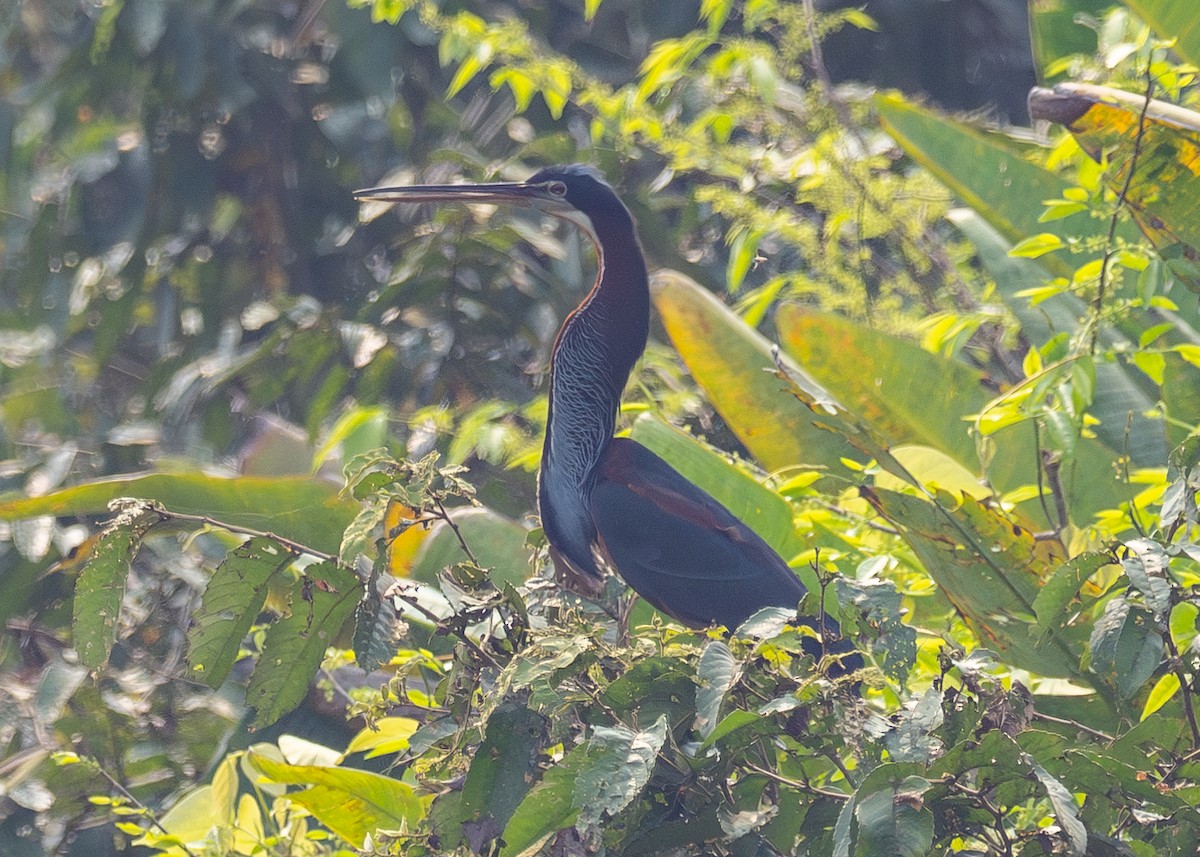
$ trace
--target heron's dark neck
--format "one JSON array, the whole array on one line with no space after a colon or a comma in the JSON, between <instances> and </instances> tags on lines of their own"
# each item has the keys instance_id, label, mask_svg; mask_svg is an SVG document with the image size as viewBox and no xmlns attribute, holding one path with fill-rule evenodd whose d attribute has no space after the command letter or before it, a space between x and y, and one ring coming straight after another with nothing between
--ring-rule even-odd
<instances>
[{"instance_id":1,"label":"heron's dark neck","mask_svg":"<svg viewBox=\"0 0 1200 857\"><path fill-rule=\"evenodd\" d=\"M577 566L595 572L590 553L591 532L590 515L584 507L584 488L612 436L621 395L631 371L645 347L648 332L649 296L646 266L630 215L622 205L619 211L591 216L599 240L597 284L565 322L557 338L552 358L547 429L540 476L539 501L544 526L551 542Z\"/></svg>"}]
</instances>

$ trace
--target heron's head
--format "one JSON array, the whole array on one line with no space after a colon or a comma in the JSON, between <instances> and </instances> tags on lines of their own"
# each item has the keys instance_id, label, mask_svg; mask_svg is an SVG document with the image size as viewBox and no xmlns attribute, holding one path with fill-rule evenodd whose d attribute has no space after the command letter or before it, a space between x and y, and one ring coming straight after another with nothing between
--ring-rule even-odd
<instances>
[{"instance_id":1,"label":"heron's head","mask_svg":"<svg viewBox=\"0 0 1200 857\"><path fill-rule=\"evenodd\" d=\"M570 215L576 212L583 214L592 222L614 218L629 219L628 211L597 169L586 164L545 167L523 182L502 182L378 187L355 191L355 198L361 201L416 203L444 201L503 203L534 206L578 223L578 219Z\"/></svg>"}]
</instances>

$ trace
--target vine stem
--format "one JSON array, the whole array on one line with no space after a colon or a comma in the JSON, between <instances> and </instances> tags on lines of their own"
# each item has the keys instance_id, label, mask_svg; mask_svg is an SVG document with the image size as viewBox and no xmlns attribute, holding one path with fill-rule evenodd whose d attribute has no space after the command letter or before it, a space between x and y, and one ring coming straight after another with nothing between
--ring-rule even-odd
<instances>
[{"instance_id":1,"label":"vine stem","mask_svg":"<svg viewBox=\"0 0 1200 857\"><path fill-rule=\"evenodd\" d=\"M1106 294L1109 275L1109 267L1114 251L1114 245L1120 212L1125 206L1129 189L1138 164L1146 128L1146 119L1154 88L1154 77L1148 60L1146 72L1146 92L1139 116L1137 130L1134 142L1134 150L1110 220L1100 272L1096 296L1092 304L1093 319L1089 336L1088 351L1091 356L1095 354L1099 333L1101 314Z\"/></svg>"},{"instance_id":2,"label":"vine stem","mask_svg":"<svg viewBox=\"0 0 1200 857\"><path fill-rule=\"evenodd\" d=\"M773 781L818 796L845 802L852 797L847 794L819 788L807 782L793 779L779 774L767 768L761 767L755 764L749 764L745 766L750 770Z\"/></svg>"},{"instance_id":3,"label":"vine stem","mask_svg":"<svg viewBox=\"0 0 1200 857\"><path fill-rule=\"evenodd\" d=\"M1184 670L1183 663L1176 645L1169 631L1163 636L1173 663L1173 671L1180 681L1181 697L1185 713L1193 738L1193 749L1200 748L1200 726L1191 698L1191 687Z\"/></svg>"}]
</instances>

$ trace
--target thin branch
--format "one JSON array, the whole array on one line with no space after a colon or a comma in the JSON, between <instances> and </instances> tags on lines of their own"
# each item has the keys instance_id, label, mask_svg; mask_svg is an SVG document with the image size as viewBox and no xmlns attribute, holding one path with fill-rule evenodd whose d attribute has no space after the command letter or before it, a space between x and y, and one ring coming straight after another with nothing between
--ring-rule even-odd
<instances>
[{"instance_id":1,"label":"thin branch","mask_svg":"<svg viewBox=\"0 0 1200 857\"><path fill-rule=\"evenodd\" d=\"M271 540L297 555L308 555L323 561L337 563L337 556L273 533L226 522L204 515L196 515L171 511L158 504L151 504L148 510L165 520L173 520L199 524L251 537Z\"/></svg>"},{"instance_id":2,"label":"thin branch","mask_svg":"<svg viewBox=\"0 0 1200 857\"><path fill-rule=\"evenodd\" d=\"M1165 633L1163 637L1172 659L1172 670L1176 675L1180 682L1182 702L1193 739L1193 749L1200 748L1200 730L1191 697L1191 687L1184 670L1184 666L1177 647L1170 633Z\"/></svg>"},{"instance_id":3,"label":"thin branch","mask_svg":"<svg viewBox=\"0 0 1200 857\"><path fill-rule=\"evenodd\" d=\"M1100 322L1108 281L1109 264L1114 252L1114 245L1120 212L1125 206L1140 155L1146 127L1146 117L1152 98L1154 87L1154 78L1148 61L1146 72L1147 85L1143 104L1139 115L1137 131L1134 142L1134 149L1123 184L1110 219L1101 266L1096 296L1092 304L1093 315L1088 347L1089 354L1095 355L1100 326Z\"/></svg>"},{"instance_id":4,"label":"thin branch","mask_svg":"<svg viewBox=\"0 0 1200 857\"><path fill-rule=\"evenodd\" d=\"M473 565L480 566L475 556L467 543L458 526L451 518L450 514L445 507L442 501L441 497L434 495L433 500L437 507L439 512L438 517L448 525L454 534L461 548Z\"/></svg>"},{"instance_id":5,"label":"thin branch","mask_svg":"<svg viewBox=\"0 0 1200 857\"><path fill-rule=\"evenodd\" d=\"M1061 718L1035 711L1033 715L1035 719L1071 727L1075 729L1107 742L1112 742L1116 740L1113 736L1092 728L1073 720Z\"/></svg>"},{"instance_id":6,"label":"thin branch","mask_svg":"<svg viewBox=\"0 0 1200 857\"><path fill-rule=\"evenodd\" d=\"M94 765L89 765L103 777L110 785L116 791L133 806L143 813L143 817L147 818L151 824L165 835L172 836L171 832L166 829L150 809L125 788L118 780L111 775L97 762L93 759ZM197 853L189 848L184 842L180 841L174 844L190 857L200 857Z\"/></svg>"},{"instance_id":7,"label":"thin branch","mask_svg":"<svg viewBox=\"0 0 1200 857\"><path fill-rule=\"evenodd\" d=\"M773 781L817 796L824 797L840 801L846 801L850 799L851 795L824 789L814 786L806 781L801 781L786 777L766 768L749 763L745 766L750 770Z\"/></svg>"}]
</instances>

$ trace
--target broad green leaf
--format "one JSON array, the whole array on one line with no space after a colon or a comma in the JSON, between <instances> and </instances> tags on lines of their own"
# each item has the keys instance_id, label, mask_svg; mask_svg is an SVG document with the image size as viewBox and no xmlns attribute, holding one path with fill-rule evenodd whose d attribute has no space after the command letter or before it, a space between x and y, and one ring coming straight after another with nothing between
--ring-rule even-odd
<instances>
[{"instance_id":1,"label":"broad green leaf","mask_svg":"<svg viewBox=\"0 0 1200 857\"><path fill-rule=\"evenodd\" d=\"M377 719L372 725L361 730L350 742L342 756L343 759L353 753L364 752L369 759L384 755L396 754L408 749L410 739L420 726L420 722L411 718L395 716Z\"/></svg>"},{"instance_id":2,"label":"broad green leaf","mask_svg":"<svg viewBox=\"0 0 1200 857\"><path fill-rule=\"evenodd\" d=\"M1077 556L1062 564L1044 581L1033 602L1033 608L1036 615L1039 632L1055 631L1066 627L1072 617L1072 612L1068 608L1088 579L1104 566L1112 563L1112 558L1104 554L1086 553Z\"/></svg>"},{"instance_id":3,"label":"broad green leaf","mask_svg":"<svg viewBox=\"0 0 1200 857\"><path fill-rule=\"evenodd\" d=\"M641 794L656 766L658 753L665 741L667 732L667 718L661 715L648 730L635 731L623 726L611 727L596 727L585 745L588 763L580 768L576 778L573 801L579 812L579 823L586 826L600 825L606 818L615 816Z\"/></svg>"},{"instance_id":4,"label":"broad green leaf","mask_svg":"<svg viewBox=\"0 0 1200 857\"><path fill-rule=\"evenodd\" d=\"M814 425L815 413L788 393L786 385L772 373L774 362L771 343L748 326L714 296L685 275L672 271L657 271L651 280L652 298L670 339L709 400L752 455L769 471L803 464L841 469L840 460L847 456L859 458L843 439ZM829 398L813 383L813 392L818 400Z\"/></svg>"},{"instance_id":5,"label":"broad green leaf","mask_svg":"<svg viewBox=\"0 0 1200 857\"><path fill-rule=\"evenodd\" d=\"M271 625L266 634L263 649L250 680L246 695L247 703L256 709L255 725L262 726L272 723L291 710L302 700L328 648L354 610L362 593L362 584L351 571L329 562L323 562L305 569L305 578L293 593L290 615Z\"/></svg>"},{"instance_id":6,"label":"broad green leaf","mask_svg":"<svg viewBox=\"0 0 1200 857\"><path fill-rule=\"evenodd\" d=\"M869 421L870 427L892 444L922 444L944 452L975 474L980 470L974 441L969 437L967 417L980 411L992 397L982 388L983 374L960 362L935 355L910 342L868 328L832 314L814 312L794 303L780 306L776 322L783 348L843 406ZM993 475L1002 491L1030 482L1034 473L1028 466L1017 476L1011 472ZM936 389L940 407L929 408L930 396ZM1020 455L1008 455L1010 461ZM1008 461L999 461L1003 469Z\"/></svg>"},{"instance_id":7,"label":"broad green leaf","mask_svg":"<svg viewBox=\"0 0 1200 857\"><path fill-rule=\"evenodd\" d=\"M573 748L561 762L550 768L525 796L515 810L503 831L504 846L500 849L500 857L522 857L536 853L537 847L558 831L574 825L580 810L574 803L575 779L588 762L586 743Z\"/></svg>"},{"instance_id":8,"label":"broad green leaf","mask_svg":"<svg viewBox=\"0 0 1200 857\"><path fill-rule=\"evenodd\" d=\"M293 561L294 556L269 539L255 538L230 551L225 560L217 569L205 590L201 607L195 615L189 631L189 663L194 677L215 688L222 684L236 661L244 639L264 605L272 579Z\"/></svg>"},{"instance_id":9,"label":"broad green leaf","mask_svg":"<svg viewBox=\"0 0 1200 857\"><path fill-rule=\"evenodd\" d=\"M132 519L122 516L105 531L93 547L92 555L77 579L73 605L73 644L83 666L95 669L104 665L114 643L130 564L139 550L143 536L156 519L152 515Z\"/></svg>"},{"instance_id":10,"label":"broad green leaf","mask_svg":"<svg viewBox=\"0 0 1200 857\"><path fill-rule=\"evenodd\" d=\"M1144 96L1111 88L1077 83L1062 83L1052 90L1034 89L1030 97L1031 116L1064 124L1093 160L1110 159L1117 167L1105 176L1113 190L1124 193L1125 204L1152 243L1165 255L1172 270L1195 288L1200 288L1200 225L1192 214L1200 205L1200 180L1194 167L1200 160L1200 114L1156 99L1146 106ZM1195 27L1195 15L1190 15L1190 25ZM1126 181L1132 167L1132 179Z\"/></svg>"},{"instance_id":11,"label":"broad green leaf","mask_svg":"<svg viewBox=\"0 0 1200 857\"><path fill-rule=\"evenodd\" d=\"M1091 670L1115 688L1122 699L1129 699L1137 693L1161 663L1164 644L1150 612L1132 603L1122 596L1109 601L1103 614L1094 624L1089 642L1091 653Z\"/></svg>"},{"instance_id":12,"label":"broad green leaf","mask_svg":"<svg viewBox=\"0 0 1200 857\"><path fill-rule=\"evenodd\" d=\"M362 847L365 838L381 829L409 829L424 816L424 806L411 785L394 778L367 771L315 765L292 765L278 761L252 750L248 754L248 761L266 778L276 783L309 786L302 791L288 793L288 799L310 811L319 821L356 848Z\"/></svg>"},{"instance_id":13,"label":"broad green leaf","mask_svg":"<svg viewBox=\"0 0 1200 857\"><path fill-rule=\"evenodd\" d=\"M605 815L614 815L640 794L648 781L657 760L657 754L666 738L666 718L660 717L648 731L636 732L624 727L597 727L590 738L570 751L561 762L548 770L541 780L525 796L516 808L503 833L504 845L500 852L501 857L512 857L534 853L535 847L557 831L575 824L597 825Z\"/></svg>"},{"instance_id":14,"label":"broad green leaf","mask_svg":"<svg viewBox=\"0 0 1200 857\"><path fill-rule=\"evenodd\" d=\"M503 830L529 790L536 776L542 745L542 737L547 727L546 719L521 704L506 701L489 717L483 743L475 753L462 790L461 805L464 819L478 825L483 829Z\"/></svg>"},{"instance_id":15,"label":"broad green leaf","mask_svg":"<svg viewBox=\"0 0 1200 857\"><path fill-rule=\"evenodd\" d=\"M605 688L600 698L608 709L618 712L636 712L636 722L653 722L664 715L671 724L677 724L686 719L690 721L695 715L695 677L677 658L656 656L642 660Z\"/></svg>"},{"instance_id":16,"label":"broad green leaf","mask_svg":"<svg viewBox=\"0 0 1200 857\"><path fill-rule=\"evenodd\" d=\"M705 645L700 657L697 669L696 714L694 728L700 739L707 739L717 725L721 706L727 693L739 679L740 671L727 643L722 640L710 640Z\"/></svg>"},{"instance_id":17,"label":"broad green leaf","mask_svg":"<svg viewBox=\"0 0 1200 857\"><path fill-rule=\"evenodd\" d=\"M1171 606L1172 588L1167 576L1168 558L1164 549L1158 542L1147 538L1137 538L1127 542L1126 546L1131 554L1121 564L1131 584L1142 594L1146 604L1160 621L1164 621Z\"/></svg>"},{"instance_id":18,"label":"broad green leaf","mask_svg":"<svg viewBox=\"0 0 1200 857\"><path fill-rule=\"evenodd\" d=\"M1042 200L1062 198L1070 185L1064 179L1020 157L1008 143L965 124L893 95L878 95L874 101L884 128L912 159L928 170L1012 243L1045 231L1040 220L1043 210ZM1057 222L1064 234L1098 238L1104 234L1108 226L1079 213Z\"/></svg>"},{"instance_id":19,"label":"broad green leaf","mask_svg":"<svg viewBox=\"0 0 1200 857\"><path fill-rule=\"evenodd\" d=\"M43 515L63 516L103 514L111 500L123 497L135 497L158 502L171 511L210 517L226 523L272 532L325 552L335 552L340 544L343 530L358 512L358 504L341 498L337 487L309 477L219 477L191 472L157 472L87 482L34 498L11 493L0 497L0 520L15 520Z\"/></svg>"},{"instance_id":20,"label":"broad green leaf","mask_svg":"<svg viewBox=\"0 0 1200 857\"><path fill-rule=\"evenodd\" d=\"M910 776L888 788L856 796L855 816L859 824L858 845L868 854L884 854L905 857L929 854L932 845L934 829L933 815L920 798L932 786L928 781L916 776Z\"/></svg>"},{"instance_id":21,"label":"broad green leaf","mask_svg":"<svg viewBox=\"0 0 1200 857\"><path fill-rule=\"evenodd\" d=\"M852 412L869 419L869 426L891 445L918 444L943 452L975 476L982 476L976 445L968 431L972 417L985 409L994 396L983 385L983 374L961 362L931 353L909 342L829 314L813 312L797 305L783 305L776 320L783 346L830 395ZM1063 468L1068 506L1074 518L1082 524L1111 502L1115 456L1094 442L1076 445L1076 465ZM1040 457L1032 424L1023 421L992 432L996 448L986 477L1002 493L1036 483ZM1035 500L1022 509L1028 515L1041 517L1041 506ZM938 396L939 407L929 408L930 395ZM896 457L905 460L899 448L895 450Z\"/></svg>"},{"instance_id":22,"label":"broad green leaf","mask_svg":"<svg viewBox=\"0 0 1200 857\"><path fill-rule=\"evenodd\" d=\"M1034 633L1034 603L1041 581L1059 561L1050 543L1034 541L1033 535L988 506L969 499L959 504L932 503L923 499L888 491L862 489L867 500L883 515L896 524L925 569L987 647L1000 653L1008 662L1041 675L1086 680L1078 668L1083 646L1078 632L1070 628L1051 633L1040 642Z\"/></svg>"}]
</instances>

